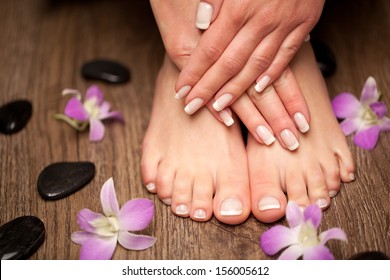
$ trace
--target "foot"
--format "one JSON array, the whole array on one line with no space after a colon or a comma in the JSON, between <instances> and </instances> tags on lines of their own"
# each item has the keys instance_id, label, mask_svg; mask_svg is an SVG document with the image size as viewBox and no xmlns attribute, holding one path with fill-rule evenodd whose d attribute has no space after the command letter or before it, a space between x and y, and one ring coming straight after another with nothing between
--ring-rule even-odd
<instances>
[{"instance_id":1,"label":"foot","mask_svg":"<svg viewBox=\"0 0 390 280\"><path fill-rule=\"evenodd\" d=\"M331 198L339 192L341 182L351 182L354 178L354 166L352 156L347 145L346 140L332 111L325 83L316 63L310 46L303 46L291 64L292 70L302 90L311 113L311 126L309 132L300 136L300 148L293 152L285 151L277 141L270 147L257 144L252 136L248 136L247 150L251 189L251 198L252 212L258 220L265 222L273 222L284 216L287 200L293 200L303 207L315 203L323 209L329 207Z\"/></svg>"},{"instance_id":2,"label":"foot","mask_svg":"<svg viewBox=\"0 0 390 280\"><path fill-rule=\"evenodd\" d=\"M247 161L245 147L238 122L231 126L227 127L215 120L213 116L205 109L200 110L196 115L188 116L182 109L183 104L174 99L174 85L180 72L166 56L157 80L151 120L144 139L142 151L143 152L141 165L144 184L149 191L157 194L164 203L171 206L172 212L179 216L191 218L198 221L206 221L210 219L213 213L219 221L229 224L238 224L244 222L250 214L250 196Z\"/></svg>"}]
</instances>

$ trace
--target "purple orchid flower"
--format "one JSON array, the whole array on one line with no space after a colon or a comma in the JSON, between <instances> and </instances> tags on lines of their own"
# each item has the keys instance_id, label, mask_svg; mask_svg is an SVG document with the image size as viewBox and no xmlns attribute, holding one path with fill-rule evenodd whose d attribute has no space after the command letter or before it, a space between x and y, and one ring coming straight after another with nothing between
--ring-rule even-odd
<instances>
[{"instance_id":1,"label":"purple orchid flower","mask_svg":"<svg viewBox=\"0 0 390 280\"><path fill-rule=\"evenodd\" d=\"M284 260L294 260L303 256L303 260L329 260L334 259L333 255L324 244L331 239L336 239L348 241L344 231L339 228L333 228L323 232L318 235L317 231L322 218L322 210L316 205L311 205L306 207L303 212L295 202L290 201L287 205L286 212L286 217L289 227L278 225L271 228L262 234L260 238L260 246L267 255L274 255L284 248L289 247L277 258Z\"/></svg>"},{"instance_id":2,"label":"purple orchid flower","mask_svg":"<svg viewBox=\"0 0 390 280\"><path fill-rule=\"evenodd\" d=\"M114 111L110 111L111 104L103 99L103 93L99 87L95 85L91 85L86 92L86 99L83 104L81 101L81 95L78 90L70 89L65 89L62 94L65 95L72 94L76 95L70 99L66 105L64 114L57 114L55 118L65 121L77 130L82 131L86 129L89 124L90 128L89 139L93 142L101 141L104 137L105 129L102 120L109 119L123 121L123 116L118 112Z\"/></svg>"},{"instance_id":3,"label":"purple orchid flower","mask_svg":"<svg viewBox=\"0 0 390 280\"><path fill-rule=\"evenodd\" d=\"M82 209L78 214L78 224L83 231L79 231L72 233L71 240L76 243L82 245L80 255L80 259L98 260L96 259L106 260L111 259L118 241L125 249L133 250L143 250L155 245L156 238L149 236L130 233L129 231L139 231L144 229L148 226L152 219L154 214L154 206L152 201L147 199L134 199L126 202L120 210L119 207L114 186L113 178L109 178L103 185L100 196L104 215L92 211L88 209Z\"/></svg>"},{"instance_id":4,"label":"purple orchid flower","mask_svg":"<svg viewBox=\"0 0 390 280\"><path fill-rule=\"evenodd\" d=\"M354 143L361 148L369 150L374 148L378 140L380 130L381 131L390 131L390 119L385 116L387 113L387 108L385 103L379 101L380 96L375 79L373 77L369 77L366 82L362 91L360 102L353 94L346 92L337 95L332 101L333 110L337 118L344 119L340 125L345 135L349 135L355 132L354 139Z\"/></svg>"}]
</instances>

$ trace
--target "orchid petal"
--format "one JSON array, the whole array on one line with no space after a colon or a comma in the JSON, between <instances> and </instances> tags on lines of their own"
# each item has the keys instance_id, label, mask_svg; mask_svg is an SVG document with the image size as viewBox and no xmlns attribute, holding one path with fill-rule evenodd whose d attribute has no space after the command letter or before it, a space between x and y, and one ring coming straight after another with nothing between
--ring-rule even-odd
<instances>
[{"instance_id":1,"label":"orchid petal","mask_svg":"<svg viewBox=\"0 0 390 280\"><path fill-rule=\"evenodd\" d=\"M351 134L357 130L361 126L362 120L358 118L354 118L354 119L347 118L340 123L340 126L344 134L345 135L347 136Z\"/></svg>"},{"instance_id":2,"label":"orchid petal","mask_svg":"<svg viewBox=\"0 0 390 280\"><path fill-rule=\"evenodd\" d=\"M304 218L305 222L310 220L315 229L317 229L321 222L322 218L322 211L317 205L313 204L305 208L304 213Z\"/></svg>"},{"instance_id":3,"label":"orchid petal","mask_svg":"<svg viewBox=\"0 0 390 280\"><path fill-rule=\"evenodd\" d=\"M390 131L390 118L386 117L384 117L380 120L379 124L381 132L382 131Z\"/></svg>"},{"instance_id":4,"label":"orchid petal","mask_svg":"<svg viewBox=\"0 0 390 280\"><path fill-rule=\"evenodd\" d=\"M101 141L102 140L104 136L105 130L103 123L100 120L96 119L90 119L90 125L89 140L95 142Z\"/></svg>"},{"instance_id":5,"label":"orchid petal","mask_svg":"<svg viewBox=\"0 0 390 280\"><path fill-rule=\"evenodd\" d=\"M80 245L84 244L85 241L91 238L94 234L89 232L83 231L78 231L71 234L71 240L75 243Z\"/></svg>"},{"instance_id":6,"label":"orchid petal","mask_svg":"<svg viewBox=\"0 0 390 280\"><path fill-rule=\"evenodd\" d=\"M303 216L302 211L297 204L293 201L289 201L286 208L286 218L290 227L292 228L301 225L303 222Z\"/></svg>"},{"instance_id":7,"label":"orchid petal","mask_svg":"<svg viewBox=\"0 0 390 280\"><path fill-rule=\"evenodd\" d=\"M359 130L355 135L354 138L354 143L361 148L369 150L374 148L378 140L380 129L381 128L378 125L372 126Z\"/></svg>"},{"instance_id":8,"label":"orchid petal","mask_svg":"<svg viewBox=\"0 0 390 280\"><path fill-rule=\"evenodd\" d=\"M117 241L117 236L107 237L100 237L95 235L90 238L84 241L81 250L80 255L80 259L85 260L107 260L111 259L116 247Z\"/></svg>"},{"instance_id":9,"label":"orchid petal","mask_svg":"<svg viewBox=\"0 0 390 280\"><path fill-rule=\"evenodd\" d=\"M326 246L320 244L320 245L315 246L313 247L309 247L304 249L303 258L305 260L332 260L335 258L334 257L330 251Z\"/></svg>"},{"instance_id":10,"label":"orchid petal","mask_svg":"<svg viewBox=\"0 0 390 280\"><path fill-rule=\"evenodd\" d=\"M303 248L299 245L293 245L291 246L282 252L283 253L279 256L278 260L295 260L302 256L303 252Z\"/></svg>"},{"instance_id":11,"label":"orchid petal","mask_svg":"<svg viewBox=\"0 0 390 280\"><path fill-rule=\"evenodd\" d=\"M80 210L78 214L77 221L81 229L82 229L88 232L94 233L96 232L95 228L91 225L92 222L100 218L104 218L104 216L98 213L96 213L90 210L85 208L85 209Z\"/></svg>"},{"instance_id":12,"label":"orchid petal","mask_svg":"<svg viewBox=\"0 0 390 280\"><path fill-rule=\"evenodd\" d=\"M296 236L293 231L289 228L280 225L276 225L263 233L260 238L260 245L263 251L268 255L274 255L282 249L292 244L296 243Z\"/></svg>"},{"instance_id":13,"label":"orchid petal","mask_svg":"<svg viewBox=\"0 0 390 280\"><path fill-rule=\"evenodd\" d=\"M87 101L89 99L96 98L96 103L100 105L103 101L103 93L100 88L96 85L93 85L89 87L86 92L86 97Z\"/></svg>"},{"instance_id":14,"label":"orchid petal","mask_svg":"<svg viewBox=\"0 0 390 280\"><path fill-rule=\"evenodd\" d=\"M83 105L79 99L75 97L72 97L67 103L64 111L67 116L80 121L87 121L89 117L89 116L88 112L84 109Z\"/></svg>"},{"instance_id":15,"label":"orchid petal","mask_svg":"<svg viewBox=\"0 0 390 280\"><path fill-rule=\"evenodd\" d=\"M336 239L340 240L347 241L347 237L345 233L342 229L338 228L333 228L323 232L319 235L320 243L324 245L328 241L332 239Z\"/></svg>"},{"instance_id":16,"label":"orchid petal","mask_svg":"<svg viewBox=\"0 0 390 280\"><path fill-rule=\"evenodd\" d=\"M127 232L128 231L120 231L119 234L118 241L121 245L127 249L134 250L144 250L154 245L156 241L156 238L154 237L149 236L145 235L139 235Z\"/></svg>"},{"instance_id":17,"label":"orchid petal","mask_svg":"<svg viewBox=\"0 0 390 280\"><path fill-rule=\"evenodd\" d=\"M362 92L360 100L363 104L369 104L373 102L375 102L379 100L379 92L377 91L377 87L376 82L374 78L370 76L366 81L364 86Z\"/></svg>"},{"instance_id":18,"label":"orchid petal","mask_svg":"<svg viewBox=\"0 0 390 280\"><path fill-rule=\"evenodd\" d=\"M116 194L113 179L112 177L106 181L102 187L100 197L104 214L108 217L111 216L117 216L119 212L119 207Z\"/></svg>"},{"instance_id":19,"label":"orchid petal","mask_svg":"<svg viewBox=\"0 0 390 280\"><path fill-rule=\"evenodd\" d=\"M332 107L335 114L337 118L342 118L340 119L357 117L358 116L361 109L362 109L362 105L355 96L350 93L342 93L333 98L332 103Z\"/></svg>"},{"instance_id":20,"label":"orchid petal","mask_svg":"<svg viewBox=\"0 0 390 280\"><path fill-rule=\"evenodd\" d=\"M119 227L121 230L132 231L137 231L145 229L149 225L152 220L154 213L154 205L152 201L148 199L134 199L125 203L119 212L118 217Z\"/></svg>"},{"instance_id":21,"label":"orchid petal","mask_svg":"<svg viewBox=\"0 0 390 280\"><path fill-rule=\"evenodd\" d=\"M124 120L122 114L116 111L111 111L113 112L104 113L106 114L101 113L99 114L99 118L100 120L109 119L115 120L123 122Z\"/></svg>"},{"instance_id":22,"label":"orchid petal","mask_svg":"<svg viewBox=\"0 0 390 280\"><path fill-rule=\"evenodd\" d=\"M369 105L372 110L377 116L380 119L384 117L387 114L388 110L386 104L383 102L374 102Z\"/></svg>"}]
</instances>

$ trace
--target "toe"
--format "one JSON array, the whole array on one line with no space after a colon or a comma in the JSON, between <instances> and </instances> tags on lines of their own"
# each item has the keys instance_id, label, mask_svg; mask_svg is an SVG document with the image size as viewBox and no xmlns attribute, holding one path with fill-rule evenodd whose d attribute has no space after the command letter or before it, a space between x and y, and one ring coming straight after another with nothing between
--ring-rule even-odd
<instances>
[{"instance_id":1,"label":"toe","mask_svg":"<svg viewBox=\"0 0 390 280\"><path fill-rule=\"evenodd\" d=\"M335 152L338 158L339 163L340 175L342 182L347 183L355 180L355 168L353 159L352 154L348 148L346 144Z\"/></svg>"},{"instance_id":2,"label":"toe","mask_svg":"<svg viewBox=\"0 0 390 280\"><path fill-rule=\"evenodd\" d=\"M156 193L157 192L156 185L156 178L158 170L158 166L159 158L156 154L149 154L145 153L142 157L141 162L141 174L143 183L147 190L152 193Z\"/></svg>"},{"instance_id":3,"label":"toe","mask_svg":"<svg viewBox=\"0 0 390 280\"><path fill-rule=\"evenodd\" d=\"M324 173L319 165L312 164L310 169L306 169L307 171L306 176L307 190L310 200L311 204L315 204L322 209L326 209L330 204L330 199L326 182Z\"/></svg>"},{"instance_id":4,"label":"toe","mask_svg":"<svg viewBox=\"0 0 390 280\"><path fill-rule=\"evenodd\" d=\"M210 219L212 215L213 211L212 207L213 203L214 184L212 176L206 172L201 172L194 178L193 189L193 194L192 198L190 215L193 220L200 221L206 221Z\"/></svg>"},{"instance_id":5,"label":"toe","mask_svg":"<svg viewBox=\"0 0 390 280\"><path fill-rule=\"evenodd\" d=\"M179 216L186 217L190 216L189 215L191 202L192 198L193 178L192 174L187 170L183 169L179 169L176 173L173 184L172 201L171 208L173 213Z\"/></svg>"},{"instance_id":6,"label":"toe","mask_svg":"<svg viewBox=\"0 0 390 280\"><path fill-rule=\"evenodd\" d=\"M171 205L172 200L173 186L175 171L176 169L171 165L164 161L163 161L159 163L156 179L156 185L157 193L160 199L167 205Z\"/></svg>"},{"instance_id":7,"label":"toe","mask_svg":"<svg viewBox=\"0 0 390 280\"><path fill-rule=\"evenodd\" d=\"M296 202L300 207L306 207L310 205L310 200L308 195L308 191L303 171L299 168L295 168L294 169L295 165L289 165L286 172L285 183L287 194L288 200Z\"/></svg>"}]
</instances>

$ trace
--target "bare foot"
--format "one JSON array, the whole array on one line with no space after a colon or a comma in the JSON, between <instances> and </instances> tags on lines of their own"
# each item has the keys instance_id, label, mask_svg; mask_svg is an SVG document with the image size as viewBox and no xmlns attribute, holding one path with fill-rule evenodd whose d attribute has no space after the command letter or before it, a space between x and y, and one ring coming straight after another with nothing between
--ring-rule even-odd
<instances>
[{"instance_id":1,"label":"bare foot","mask_svg":"<svg viewBox=\"0 0 390 280\"><path fill-rule=\"evenodd\" d=\"M173 212L177 215L191 218L198 221L206 221L210 219L213 213L219 221L229 224L239 224L246 220L250 213L250 194L246 153L240 129L238 124L227 127L216 121L207 109L203 109L193 116L189 116L182 110L183 104L174 99L174 85L180 72L166 56L157 80L152 114L149 126L143 142L143 152L141 165L143 181L150 192L157 193L159 197L165 204L170 205Z\"/></svg>"},{"instance_id":2,"label":"bare foot","mask_svg":"<svg viewBox=\"0 0 390 280\"><path fill-rule=\"evenodd\" d=\"M273 222L284 216L287 199L292 200L303 206L315 203L325 210L330 204L330 199L338 193L341 181L350 183L354 178L354 163L345 138L332 111L325 83L316 63L310 46L307 44L301 48L291 65L292 70L302 90L311 113L311 126L309 132L300 136L300 148L293 152L289 152L282 148L280 144L276 142L270 147L259 145L249 134L247 146L247 150L251 189L251 197L252 213L262 222Z\"/></svg>"}]
</instances>

